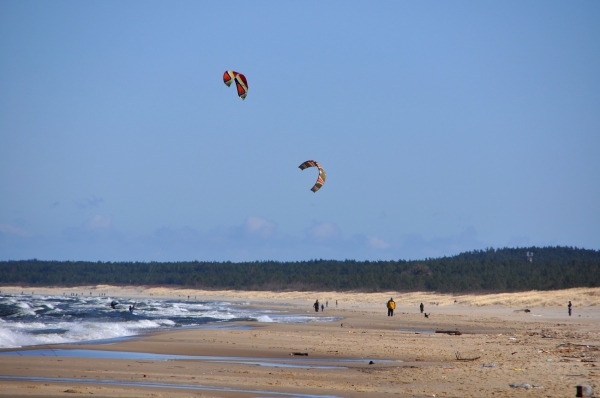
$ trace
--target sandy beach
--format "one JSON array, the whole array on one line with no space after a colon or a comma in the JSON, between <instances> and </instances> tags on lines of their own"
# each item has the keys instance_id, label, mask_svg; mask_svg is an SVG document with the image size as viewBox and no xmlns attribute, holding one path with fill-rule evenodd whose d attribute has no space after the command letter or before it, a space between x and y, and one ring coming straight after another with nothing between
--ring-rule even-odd
<instances>
[{"instance_id":1,"label":"sandy beach","mask_svg":"<svg viewBox=\"0 0 600 398\"><path fill-rule=\"evenodd\" d=\"M522 397L575 397L576 385L591 385L598 396L600 391L600 288L583 288L558 291L475 295L446 295L431 293L261 292L101 286L86 286L74 288L1 287L2 294L106 294L117 297L190 298L209 300L226 300L244 306L274 309L295 314L314 313L312 305L316 299L329 305L319 316L339 317L339 321L298 324L239 322L220 328L183 329L145 335L111 344L34 346L21 349L79 349L198 356L214 358L165 360L147 359L83 358L55 356L0 356L0 375L24 379L0 380L0 396L62 396L91 395L103 397L161 396L166 397L229 397L298 396L383 397L392 394L399 397ZM392 296L398 305L393 317L387 317L385 304ZM418 306L422 301L429 319L420 314ZM573 315L568 317L566 303L573 302Z\"/></svg>"}]
</instances>

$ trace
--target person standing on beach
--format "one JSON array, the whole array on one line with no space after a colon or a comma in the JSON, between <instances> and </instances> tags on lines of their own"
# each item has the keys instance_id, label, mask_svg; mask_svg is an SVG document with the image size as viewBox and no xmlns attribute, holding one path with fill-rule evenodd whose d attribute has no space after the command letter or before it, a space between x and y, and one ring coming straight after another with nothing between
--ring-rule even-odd
<instances>
[{"instance_id":1,"label":"person standing on beach","mask_svg":"<svg viewBox=\"0 0 600 398\"><path fill-rule=\"evenodd\" d=\"M322 304L321 305L321 312L325 312L324 311L325 306Z\"/></svg>"},{"instance_id":2,"label":"person standing on beach","mask_svg":"<svg viewBox=\"0 0 600 398\"><path fill-rule=\"evenodd\" d=\"M313 306L314 307L316 312L320 311L319 310L319 304L318 299L317 299Z\"/></svg>"},{"instance_id":3,"label":"person standing on beach","mask_svg":"<svg viewBox=\"0 0 600 398\"><path fill-rule=\"evenodd\" d=\"M572 305L571 301L569 301L568 306L568 315L571 316L572 314Z\"/></svg>"},{"instance_id":4,"label":"person standing on beach","mask_svg":"<svg viewBox=\"0 0 600 398\"><path fill-rule=\"evenodd\" d=\"M422 302L420 305L420 312L423 313L424 311L424 306Z\"/></svg>"},{"instance_id":5,"label":"person standing on beach","mask_svg":"<svg viewBox=\"0 0 600 398\"><path fill-rule=\"evenodd\" d=\"M391 299L387 302L388 314L388 316L393 316L393 312L396 306L394 300L393 302L393 298L389 298Z\"/></svg>"}]
</instances>

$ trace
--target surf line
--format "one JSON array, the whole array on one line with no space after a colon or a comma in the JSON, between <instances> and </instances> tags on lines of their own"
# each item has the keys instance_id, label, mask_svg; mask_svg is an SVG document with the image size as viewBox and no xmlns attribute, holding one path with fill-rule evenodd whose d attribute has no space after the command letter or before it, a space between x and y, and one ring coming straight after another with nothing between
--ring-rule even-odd
<instances>
[{"instance_id":1,"label":"surf line","mask_svg":"<svg viewBox=\"0 0 600 398\"><path fill-rule=\"evenodd\" d=\"M343 363L366 362L370 359L320 359L290 358L265 358L243 357L209 356L192 356L118 351L89 350L81 349L40 349L36 350L15 350L0 352L0 356L33 356L56 357L72 357L104 359L143 360L158 361L181 360L192 360L223 363L235 363L273 367L301 368L332 369L347 369L347 366L337 365L328 365L325 363ZM381 362L388 362L388 360L377 360Z\"/></svg>"},{"instance_id":2,"label":"surf line","mask_svg":"<svg viewBox=\"0 0 600 398\"><path fill-rule=\"evenodd\" d=\"M339 396L325 395L317 395L293 393L277 392L261 390L252 390L200 385L186 384L177 384L150 382L135 382L100 379L88 379L66 378L31 377L19 376L0 376L0 380L11 381L47 382L64 383L95 384L106 385L115 385L132 387L170 388L175 389L187 389L207 391L214 391L240 393L262 394L274 397L312 398L343 398Z\"/></svg>"}]
</instances>

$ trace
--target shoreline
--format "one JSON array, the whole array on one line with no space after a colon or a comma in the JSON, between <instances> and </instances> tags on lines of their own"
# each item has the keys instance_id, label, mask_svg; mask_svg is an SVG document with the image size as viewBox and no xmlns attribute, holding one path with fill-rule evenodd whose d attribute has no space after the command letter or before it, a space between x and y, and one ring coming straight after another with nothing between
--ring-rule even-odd
<instances>
[{"instance_id":1,"label":"shoreline","mask_svg":"<svg viewBox=\"0 0 600 398\"><path fill-rule=\"evenodd\" d=\"M111 292L116 297L167 299L195 294L198 300L222 300L240 305L281 310L294 314L314 313L311 306L316 297L330 302L322 316L342 317L338 322L281 323L231 322L232 328L175 329L137 336L132 339L109 344L74 344L52 345L52 349L77 349L162 354L246 358L240 362L217 362L198 360L148 360L35 356L0 356L0 372L3 376L48 378L43 380L0 380L0 396L61 396L68 390L107 397L160 396L178 397L205 396L229 398L292 394L326 395L340 397L385 397L391 394L401 397L430 396L442 397L523 396L523 388L512 388L509 384L530 386L526 393L531 397L575 396L575 385L591 385L598 393L600 385L600 307L597 303L600 289L573 289L550 292L531 292L467 297L427 293L356 293L208 291L157 288L137 289L100 286L95 289L35 288L35 294L59 294L73 292ZM344 368L321 369L309 366L290 368L276 365L284 361L302 361L307 359L325 364L335 364L342 360L360 360L344 364ZM398 305L393 317L386 316L385 303L392 294ZM275 362L275 366L260 366L255 363L257 358L269 358ZM574 303L574 316L567 316L565 296ZM425 318L416 307L422 299L429 317ZM23 287L0 288L3 294L15 289L20 293ZM461 335L430 332L459 330ZM294 357L293 352L306 353L307 357ZM524 307L531 308L530 314L518 310ZM16 350L39 349L41 345ZM194 387L215 387L212 391Z\"/></svg>"},{"instance_id":2,"label":"shoreline","mask_svg":"<svg viewBox=\"0 0 600 398\"><path fill-rule=\"evenodd\" d=\"M417 305L421 302L431 305L448 306L454 305L473 306L477 307L482 306L500 305L509 307L530 306L534 307L565 306L570 300L575 307L600 306L600 287L541 291L527 291L507 293L483 293L463 294L428 292L405 292L391 291L370 293L347 291L340 292L300 291L255 291L233 290L207 290L178 287L128 286L95 285L87 285L75 287L51 287L0 286L1 294L16 294L53 295L74 294L97 297L100 293L108 297L172 299L182 299L198 297L204 300L239 301L251 300L258 304L263 299L266 305L277 303L292 305L309 302L312 304L316 298L321 302L329 301L333 306L336 300L341 304L379 306L391 297L396 301L411 306Z\"/></svg>"}]
</instances>

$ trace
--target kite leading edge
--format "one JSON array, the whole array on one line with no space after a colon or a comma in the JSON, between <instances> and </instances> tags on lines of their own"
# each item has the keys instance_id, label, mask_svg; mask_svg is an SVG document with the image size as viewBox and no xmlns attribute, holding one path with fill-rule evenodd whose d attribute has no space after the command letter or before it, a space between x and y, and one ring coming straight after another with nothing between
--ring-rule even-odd
<instances>
[{"instance_id":1,"label":"kite leading edge","mask_svg":"<svg viewBox=\"0 0 600 398\"><path fill-rule=\"evenodd\" d=\"M317 162L313 160L309 160L304 162L298 167L302 170L312 167L317 167L319 170L319 175L315 184L311 189L311 191L315 192L319 190L324 184L326 179L326 174L324 170L321 165Z\"/></svg>"}]
</instances>

